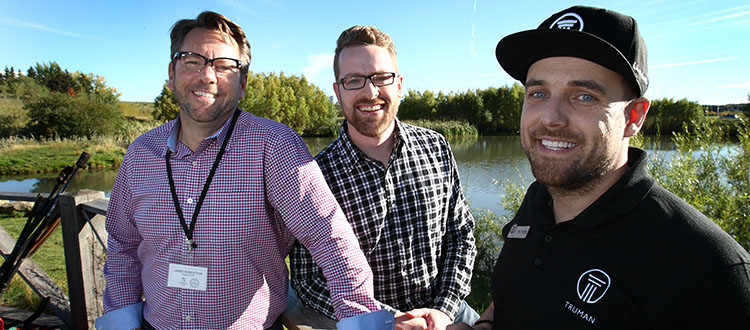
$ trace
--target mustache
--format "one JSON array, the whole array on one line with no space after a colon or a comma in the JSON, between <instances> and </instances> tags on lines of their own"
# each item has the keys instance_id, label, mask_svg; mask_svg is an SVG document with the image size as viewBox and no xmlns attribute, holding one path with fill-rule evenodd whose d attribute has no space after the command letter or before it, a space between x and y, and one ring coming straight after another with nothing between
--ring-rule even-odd
<instances>
[{"instance_id":1,"label":"mustache","mask_svg":"<svg viewBox=\"0 0 750 330\"><path fill-rule=\"evenodd\" d=\"M546 127L543 126L530 130L527 136L536 139L540 137L555 138L563 140L570 141L574 142L583 140L583 138L579 135L566 129L556 130L552 130Z\"/></svg>"}]
</instances>

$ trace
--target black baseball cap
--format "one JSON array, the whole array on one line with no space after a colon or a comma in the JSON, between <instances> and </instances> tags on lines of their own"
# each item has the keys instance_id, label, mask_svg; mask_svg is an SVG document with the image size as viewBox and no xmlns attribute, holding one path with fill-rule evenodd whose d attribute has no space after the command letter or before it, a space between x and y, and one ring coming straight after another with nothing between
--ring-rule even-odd
<instances>
[{"instance_id":1,"label":"black baseball cap","mask_svg":"<svg viewBox=\"0 0 750 330\"><path fill-rule=\"evenodd\" d=\"M605 9L583 6L574 6L556 13L541 23L537 29L524 31L509 35L500 40L496 48L496 58L505 71L514 78L525 83L529 67L538 60L549 57L565 56L581 58L594 62L620 74L633 83L635 90L639 92L639 96L643 96L648 87L647 54L646 46L641 36L635 18Z\"/></svg>"}]
</instances>

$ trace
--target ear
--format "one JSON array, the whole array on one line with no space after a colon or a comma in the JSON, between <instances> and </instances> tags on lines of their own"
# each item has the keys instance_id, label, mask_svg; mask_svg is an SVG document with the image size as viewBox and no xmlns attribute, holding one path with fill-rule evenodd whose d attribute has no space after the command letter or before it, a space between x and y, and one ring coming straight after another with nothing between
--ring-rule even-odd
<instances>
[{"instance_id":1,"label":"ear","mask_svg":"<svg viewBox=\"0 0 750 330\"><path fill-rule=\"evenodd\" d=\"M630 103L627 107L625 111L626 117L626 124L624 132L624 137L631 137L638 133L642 127L645 121L646 115L649 109L650 105L650 101L644 97L640 97Z\"/></svg>"},{"instance_id":2,"label":"ear","mask_svg":"<svg viewBox=\"0 0 750 330\"><path fill-rule=\"evenodd\" d=\"M336 82L335 81L332 85L333 90L336 96L337 100L339 104L342 104L341 99L339 87L339 84Z\"/></svg>"},{"instance_id":3,"label":"ear","mask_svg":"<svg viewBox=\"0 0 750 330\"><path fill-rule=\"evenodd\" d=\"M174 77L175 74L174 69L174 61L170 61L169 63L168 70L168 74L169 78L168 83L168 88L174 92L175 88Z\"/></svg>"},{"instance_id":4,"label":"ear","mask_svg":"<svg viewBox=\"0 0 750 330\"><path fill-rule=\"evenodd\" d=\"M403 76L399 74L396 78L397 89L397 95L399 99L403 98L404 94L403 89Z\"/></svg>"},{"instance_id":5,"label":"ear","mask_svg":"<svg viewBox=\"0 0 750 330\"><path fill-rule=\"evenodd\" d=\"M248 73L239 73L241 74L240 81L240 88L241 86L240 94L240 98L238 99L242 100L244 98L246 89L247 82L248 80L249 70Z\"/></svg>"}]
</instances>

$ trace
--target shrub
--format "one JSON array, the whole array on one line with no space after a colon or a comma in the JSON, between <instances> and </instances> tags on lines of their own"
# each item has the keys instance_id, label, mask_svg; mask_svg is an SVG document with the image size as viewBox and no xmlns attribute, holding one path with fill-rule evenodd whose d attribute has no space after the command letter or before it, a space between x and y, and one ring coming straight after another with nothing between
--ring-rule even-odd
<instances>
[{"instance_id":1,"label":"shrub","mask_svg":"<svg viewBox=\"0 0 750 330\"><path fill-rule=\"evenodd\" d=\"M37 136L42 137L91 137L97 135L111 135L117 127L121 124L122 116L116 104L101 99L92 95L84 94L74 96L58 93L54 93L35 99L31 99L24 102L24 107L28 112L30 131Z\"/></svg>"}]
</instances>

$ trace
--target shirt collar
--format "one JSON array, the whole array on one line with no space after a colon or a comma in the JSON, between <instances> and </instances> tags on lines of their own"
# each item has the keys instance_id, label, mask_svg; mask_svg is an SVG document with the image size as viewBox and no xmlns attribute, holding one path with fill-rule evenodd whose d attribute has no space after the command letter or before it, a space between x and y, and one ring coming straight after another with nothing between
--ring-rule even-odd
<instances>
[{"instance_id":1,"label":"shirt collar","mask_svg":"<svg viewBox=\"0 0 750 330\"><path fill-rule=\"evenodd\" d=\"M565 222L585 228L592 228L619 218L624 214L637 206L650 191L657 182L648 174L646 166L647 153L643 150L631 147L628 151L628 160L629 170L607 191L572 220ZM536 196L535 202L538 208L554 219L551 210L550 196L546 186L543 186L543 193Z\"/></svg>"},{"instance_id":2,"label":"shirt collar","mask_svg":"<svg viewBox=\"0 0 750 330\"><path fill-rule=\"evenodd\" d=\"M359 161L375 161L358 148L351 139L348 134L348 126L346 120L344 120L340 128L338 137L334 142L332 147L336 148L341 150L343 164L346 164L343 170L350 172ZM404 125L396 118L394 118L395 122L394 136L395 140L394 146L389 159L389 164L394 160L408 141L408 133L404 129Z\"/></svg>"},{"instance_id":3,"label":"shirt collar","mask_svg":"<svg viewBox=\"0 0 750 330\"><path fill-rule=\"evenodd\" d=\"M169 136L167 140L165 152L168 150L173 153L176 153L177 145L179 138L180 123L181 119L179 114L177 118L174 122L174 125L171 130ZM218 140L223 141L227 128L231 122L232 116L230 116L224 123L220 129L216 132L210 136L204 138L203 141L215 139L220 139ZM229 146L226 147L229 149Z\"/></svg>"}]
</instances>

